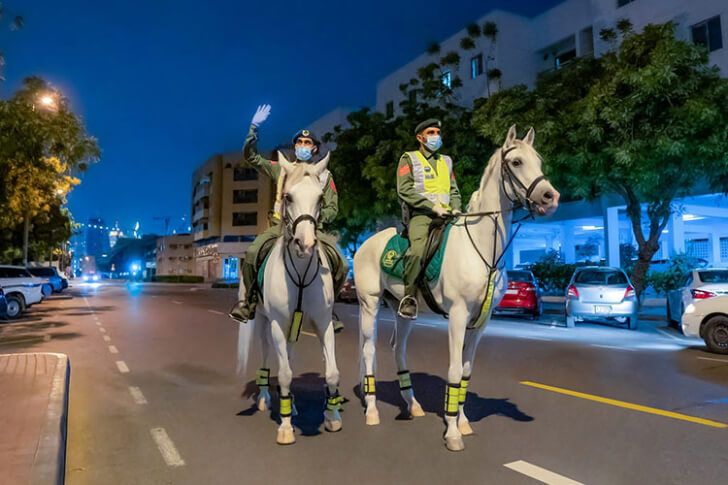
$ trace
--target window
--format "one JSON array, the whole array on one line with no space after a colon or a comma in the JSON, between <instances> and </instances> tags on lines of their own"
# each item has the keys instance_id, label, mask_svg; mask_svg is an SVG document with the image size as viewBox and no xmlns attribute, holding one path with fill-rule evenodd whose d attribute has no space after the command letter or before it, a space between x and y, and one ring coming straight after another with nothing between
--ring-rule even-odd
<instances>
[{"instance_id":1,"label":"window","mask_svg":"<svg viewBox=\"0 0 728 485\"><path fill-rule=\"evenodd\" d=\"M169 248L172 250L176 250L178 247L178 245L176 244L169 244Z\"/></svg>"},{"instance_id":2,"label":"window","mask_svg":"<svg viewBox=\"0 0 728 485\"><path fill-rule=\"evenodd\" d=\"M258 175L256 170L252 168L248 167L244 167L240 166L241 167L235 167L233 177L234 181L239 181L256 180L258 179Z\"/></svg>"},{"instance_id":3,"label":"window","mask_svg":"<svg viewBox=\"0 0 728 485\"><path fill-rule=\"evenodd\" d=\"M559 69L565 64L576 57L576 48L571 50L567 51L554 57L554 68Z\"/></svg>"},{"instance_id":4,"label":"window","mask_svg":"<svg viewBox=\"0 0 728 485\"><path fill-rule=\"evenodd\" d=\"M234 212L232 226L253 226L257 225L257 212Z\"/></svg>"},{"instance_id":5,"label":"window","mask_svg":"<svg viewBox=\"0 0 728 485\"><path fill-rule=\"evenodd\" d=\"M721 261L728 261L728 237L724 237L720 238L720 255Z\"/></svg>"},{"instance_id":6,"label":"window","mask_svg":"<svg viewBox=\"0 0 728 485\"><path fill-rule=\"evenodd\" d=\"M386 118L388 119L393 117L394 115L394 105L393 101L391 101L386 104Z\"/></svg>"},{"instance_id":7,"label":"window","mask_svg":"<svg viewBox=\"0 0 728 485\"><path fill-rule=\"evenodd\" d=\"M710 270L708 271L700 271L698 272L700 279L703 283L728 283L728 270Z\"/></svg>"},{"instance_id":8,"label":"window","mask_svg":"<svg viewBox=\"0 0 728 485\"><path fill-rule=\"evenodd\" d=\"M622 7L636 0L617 0L617 8Z\"/></svg>"},{"instance_id":9,"label":"window","mask_svg":"<svg viewBox=\"0 0 728 485\"><path fill-rule=\"evenodd\" d=\"M720 17L716 16L698 24L692 26L692 39L695 44L706 46L710 52L717 50L722 48L722 32L721 28Z\"/></svg>"},{"instance_id":10,"label":"window","mask_svg":"<svg viewBox=\"0 0 728 485\"><path fill-rule=\"evenodd\" d=\"M483 74L483 61L482 54L478 54L478 55L471 58L471 78L474 79L479 75Z\"/></svg>"},{"instance_id":11,"label":"window","mask_svg":"<svg viewBox=\"0 0 728 485\"><path fill-rule=\"evenodd\" d=\"M233 190L233 204L248 203L256 203L258 196L258 191L254 189L255 190Z\"/></svg>"},{"instance_id":12,"label":"window","mask_svg":"<svg viewBox=\"0 0 728 485\"><path fill-rule=\"evenodd\" d=\"M452 76L451 71L447 70L449 71L444 71L442 74L442 84L448 88L452 88Z\"/></svg>"},{"instance_id":13,"label":"window","mask_svg":"<svg viewBox=\"0 0 728 485\"><path fill-rule=\"evenodd\" d=\"M705 259L709 259L711 246L709 239L695 239L687 241L687 254L693 257Z\"/></svg>"}]
</instances>

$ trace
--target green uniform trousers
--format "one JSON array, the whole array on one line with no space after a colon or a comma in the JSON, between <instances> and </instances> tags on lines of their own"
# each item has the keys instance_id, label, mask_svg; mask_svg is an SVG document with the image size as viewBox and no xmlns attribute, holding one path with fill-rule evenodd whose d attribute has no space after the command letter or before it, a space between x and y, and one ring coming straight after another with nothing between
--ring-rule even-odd
<instances>
[{"instance_id":1,"label":"green uniform trousers","mask_svg":"<svg viewBox=\"0 0 728 485\"><path fill-rule=\"evenodd\" d=\"M422 261L424 257L429 230L433 218L426 215L415 215L409 220L408 231L408 237L410 244L409 249L405 252L403 261L404 269L404 281L406 295L415 296L416 292L416 280L421 270Z\"/></svg>"},{"instance_id":2,"label":"green uniform trousers","mask_svg":"<svg viewBox=\"0 0 728 485\"><path fill-rule=\"evenodd\" d=\"M255 298L253 291L256 287L257 268L256 267L258 255L264 243L281 235L283 226L280 221L275 220L268 229L258 235L246 251L246 256L241 268L248 301L251 302L251 297ZM325 253L330 261L339 262L338 264L334 263L333 274L335 293L337 294L345 282L349 271L349 263L337 247L337 238L330 234L317 230L317 237L322 244Z\"/></svg>"}]
</instances>

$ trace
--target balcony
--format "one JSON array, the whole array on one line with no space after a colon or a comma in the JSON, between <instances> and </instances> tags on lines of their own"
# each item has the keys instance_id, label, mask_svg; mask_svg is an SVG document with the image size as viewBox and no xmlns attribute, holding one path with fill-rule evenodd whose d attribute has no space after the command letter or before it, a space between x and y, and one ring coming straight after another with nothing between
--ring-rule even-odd
<instances>
[{"instance_id":1,"label":"balcony","mask_svg":"<svg viewBox=\"0 0 728 485\"><path fill-rule=\"evenodd\" d=\"M205 197L209 197L210 193L210 185L208 181L197 186L197 189L194 196L194 202L196 202L202 198Z\"/></svg>"},{"instance_id":2,"label":"balcony","mask_svg":"<svg viewBox=\"0 0 728 485\"><path fill-rule=\"evenodd\" d=\"M193 220L192 218L193 223L195 223L201 220L210 218L209 217L209 208L197 208L193 214Z\"/></svg>"}]
</instances>

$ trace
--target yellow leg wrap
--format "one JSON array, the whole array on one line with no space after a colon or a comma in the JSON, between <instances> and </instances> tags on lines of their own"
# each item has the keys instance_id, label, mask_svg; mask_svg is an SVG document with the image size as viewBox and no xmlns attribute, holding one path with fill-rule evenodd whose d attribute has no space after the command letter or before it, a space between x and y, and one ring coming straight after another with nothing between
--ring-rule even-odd
<instances>
[{"instance_id":1,"label":"yellow leg wrap","mask_svg":"<svg viewBox=\"0 0 728 485\"><path fill-rule=\"evenodd\" d=\"M460 391L460 384L456 384L448 383L446 388L445 409L445 414L448 416L457 416L458 410Z\"/></svg>"},{"instance_id":2,"label":"yellow leg wrap","mask_svg":"<svg viewBox=\"0 0 728 485\"><path fill-rule=\"evenodd\" d=\"M299 311L295 311L292 317L291 326L288 338L288 340L291 344L297 342L300 335L301 327L302 326L303 312Z\"/></svg>"},{"instance_id":3,"label":"yellow leg wrap","mask_svg":"<svg viewBox=\"0 0 728 485\"><path fill-rule=\"evenodd\" d=\"M256 385L260 387L269 385L270 369L266 368L259 368L257 372L256 379Z\"/></svg>"},{"instance_id":4,"label":"yellow leg wrap","mask_svg":"<svg viewBox=\"0 0 728 485\"><path fill-rule=\"evenodd\" d=\"M411 378L410 374L408 370L404 370L399 372L398 371L398 376L400 388L401 391L411 389L412 387L411 382Z\"/></svg>"},{"instance_id":5,"label":"yellow leg wrap","mask_svg":"<svg viewBox=\"0 0 728 485\"><path fill-rule=\"evenodd\" d=\"M280 417L290 417L292 414L292 395L286 396L280 396Z\"/></svg>"},{"instance_id":6,"label":"yellow leg wrap","mask_svg":"<svg viewBox=\"0 0 728 485\"><path fill-rule=\"evenodd\" d=\"M372 395L375 394L375 376L373 375L365 375L364 378L364 394Z\"/></svg>"},{"instance_id":7,"label":"yellow leg wrap","mask_svg":"<svg viewBox=\"0 0 728 485\"><path fill-rule=\"evenodd\" d=\"M469 381L469 376L468 378L464 378L462 379L460 384L459 403L460 405L464 405L466 398Z\"/></svg>"},{"instance_id":8,"label":"yellow leg wrap","mask_svg":"<svg viewBox=\"0 0 728 485\"><path fill-rule=\"evenodd\" d=\"M337 390L334 395L328 395L328 388L327 391L327 410L331 411L340 410L343 399L339 394Z\"/></svg>"}]
</instances>

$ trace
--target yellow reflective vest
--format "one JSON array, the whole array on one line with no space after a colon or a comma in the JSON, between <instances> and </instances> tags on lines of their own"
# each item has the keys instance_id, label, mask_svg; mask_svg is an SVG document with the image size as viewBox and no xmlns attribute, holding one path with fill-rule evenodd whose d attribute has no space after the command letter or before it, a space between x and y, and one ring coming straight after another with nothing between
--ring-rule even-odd
<instances>
[{"instance_id":1,"label":"yellow reflective vest","mask_svg":"<svg viewBox=\"0 0 728 485\"><path fill-rule=\"evenodd\" d=\"M450 157L438 154L432 161L437 165L434 168L424 155L419 151L407 152L412 164L412 171L416 192L423 196L435 204L449 210L451 185L452 161Z\"/></svg>"}]
</instances>

